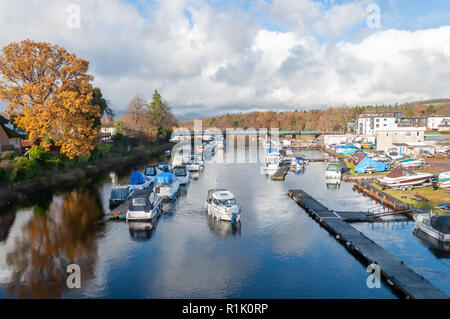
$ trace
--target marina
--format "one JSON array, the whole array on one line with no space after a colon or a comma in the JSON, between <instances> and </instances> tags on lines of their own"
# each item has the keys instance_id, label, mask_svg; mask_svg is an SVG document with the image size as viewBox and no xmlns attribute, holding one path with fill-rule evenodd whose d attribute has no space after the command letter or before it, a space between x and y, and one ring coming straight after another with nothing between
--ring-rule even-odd
<instances>
[{"instance_id":1,"label":"marina","mask_svg":"<svg viewBox=\"0 0 450 319\"><path fill-rule=\"evenodd\" d=\"M130 205L128 200L110 211L109 198L114 184L127 184L135 171L145 172L147 167L157 166L161 159L155 159L140 166L135 166L120 173L113 173L87 185L87 190L75 189L53 194L44 204L38 201L31 207L16 207L12 212L15 222L9 224L5 240L0 243L5 248L0 256L0 265L9 271L10 276L23 275L31 271L32 263L24 269L16 268L12 258L17 253L14 242L26 243L35 221L50 222L60 215L62 204L80 207L79 218L83 216L83 201L88 201L93 208L86 210L96 227L87 229L92 247L89 254L93 259L96 270L93 276L86 279L85 288L77 292L64 290L57 296L74 297L149 297L153 298L178 297L188 294L197 297L265 298L272 296L273 290L282 291L282 297L290 298L339 297L357 298L434 297L444 297L433 290L432 285L443 285L446 281L439 277L432 278L421 294L403 287L400 294L385 280L380 289L369 289L366 285L367 273L364 265L348 252L348 247L342 245L305 214L298 214L299 207L286 195L290 189L303 189L334 209L331 217L341 222L342 234L349 232L349 228L370 225L402 223L406 221L388 210L373 210L374 203L370 197L364 197L353 190L353 184L325 179L326 162L310 162L300 173L283 166L284 181L276 181L261 172L261 164L244 163L224 164L215 163L212 155L207 155L203 168L185 185L179 187L179 195L175 200L161 203L161 210L146 221L126 221ZM205 207L207 192L215 183L218 189L230 189L240 205L239 222L224 221L208 213ZM9 296L10 292L25 289L30 296L35 294L32 281L17 288L7 275L0 280L0 296ZM324 154L317 150L307 150L306 158L323 158ZM32 213L42 206L47 217L44 221ZM408 267L404 275L399 275L395 285L404 284L402 276L411 277ZM70 236L76 230L67 225L61 236ZM148 271L160 273L163 279L155 281ZM444 277L450 266L440 265ZM258 152L254 149L237 150L249 154ZM63 249L82 244L76 240ZM97 276L107 269L108 277ZM427 272L420 271L418 276L427 277ZM425 258L433 260L434 254L427 254ZM55 296L49 286L46 294ZM47 283L54 286L60 278ZM216 152L219 157L225 150ZM416 237L411 229L409 236ZM118 278L126 278L125 284ZM409 266L414 270L414 261ZM373 255L375 261L380 255ZM217 278L217 271L223 275ZM407 268L400 267L401 273ZM349 288L341 290L343 285Z\"/></svg>"}]
</instances>

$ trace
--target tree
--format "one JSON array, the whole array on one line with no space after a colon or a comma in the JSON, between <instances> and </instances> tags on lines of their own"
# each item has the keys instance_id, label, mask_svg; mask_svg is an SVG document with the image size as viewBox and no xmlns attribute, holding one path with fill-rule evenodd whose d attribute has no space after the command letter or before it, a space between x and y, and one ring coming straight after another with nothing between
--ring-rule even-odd
<instances>
[{"instance_id":1,"label":"tree","mask_svg":"<svg viewBox=\"0 0 450 319\"><path fill-rule=\"evenodd\" d=\"M102 116L106 116L107 118L112 119L114 118L114 112L110 107L110 102L104 98L100 88L96 87L92 89L93 98L92 99L92 105L97 105L100 107L100 111L102 115ZM98 124L100 123L95 123Z\"/></svg>"},{"instance_id":2,"label":"tree","mask_svg":"<svg viewBox=\"0 0 450 319\"><path fill-rule=\"evenodd\" d=\"M433 104L429 104L427 107L427 110L426 111L428 115L432 115L435 111L435 108Z\"/></svg>"},{"instance_id":3,"label":"tree","mask_svg":"<svg viewBox=\"0 0 450 319\"><path fill-rule=\"evenodd\" d=\"M414 115L414 110L412 108L408 108L406 111L406 116L409 117L413 117Z\"/></svg>"},{"instance_id":4,"label":"tree","mask_svg":"<svg viewBox=\"0 0 450 319\"><path fill-rule=\"evenodd\" d=\"M61 152L70 158L85 155L95 147L95 142L98 135L98 129L95 125L96 120L101 117L100 106L92 104L93 95L91 82L94 76L87 74L89 63L69 53L62 47L44 42L36 42L29 40L25 40L19 43L12 43L4 47L0 56L0 73L2 77L0 81L0 98L7 103L7 111L14 116L14 124L28 132L29 138L34 145L41 145L48 148L51 143L61 147Z\"/></svg>"},{"instance_id":5,"label":"tree","mask_svg":"<svg viewBox=\"0 0 450 319\"><path fill-rule=\"evenodd\" d=\"M157 137L166 137L170 132L171 128L177 124L177 120L171 112L170 108L167 104L162 98L158 91L156 89L154 92L152 101L149 105L149 117L151 134Z\"/></svg>"}]
</instances>

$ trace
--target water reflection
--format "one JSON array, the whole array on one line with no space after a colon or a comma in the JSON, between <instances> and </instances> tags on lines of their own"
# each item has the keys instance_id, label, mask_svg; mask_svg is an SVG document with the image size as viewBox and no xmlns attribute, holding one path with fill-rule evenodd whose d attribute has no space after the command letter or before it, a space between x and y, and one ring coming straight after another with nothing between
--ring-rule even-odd
<instances>
[{"instance_id":1,"label":"water reflection","mask_svg":"<svg viewBox=\"0 0 450 319\"><path fill-rule=\"evenodd\" d=\"M0 215L0 243L1 243L6 241L9 235L10 231L11 228L14 223L16 215L14 210L12 209L8 209L7 211L3 211Z\"/></svg>"},{"instance_id":2,"label":"water reflection","mask_svg":"<svg viewBox=\"0 0 450 319\"><path fill-rule=\"evenodd\" d=\"M233 224L227 221L225 221L219 220L207 214L208 222L208 224L211 230L217 235L225 237L229 235L233 236L237 235L240 236L241 232L241 223L233 223Z\"/></svg>"},{"instance_id":3,"label":"water reflection","mask_svg":"<svg viewBox=\"0 0 450 319\"><path fill-rule=\"evenodd\" d=\"M426 234L420 230L416 228L413 233L417 236L417 238L420 243L428 248L432 254L438 258L446 258L446 259L450 258L450 244L448 243L444 243Z\"/></svg>"},{"instance_id":4,"label":"water reflection","mask_svg":"<svg viewBox=\"0 0 450 319\"><path fill-rule=\"evenodd\" d=\"M67 274L66 270L68 265L75 263L80 266L82 274L82 286L87 286L93 278L96 262L98 256L96 239L102 234L104 229L102 205L98 192L94 187L83 190L76 190L65 194L61 197L56 196L46 210L47 202L34 207L34 215L22 226L20 237L16 238L13 249L6 255L6 263L12 272L9 282L4 289L6 293L19 298L52 298L62 296L64 292L68 290L66 283Z\"/></svg>"},{"instance_id":5,"label":"water reflection","mask_svg":"<svg viewBox=\"0 0 450 319\"><path fill-rule=\"evenodd\" d=\"M155 231L157 223L158 223L159 218L160 217L156 218L150 222L140 221L127 222L127 223L129 227L129 233L132 239L136 241L145 241L150 240L150 239Z\"/></svg>"},{"instance_id":6,"label":"water reflection","mask_svg":"<svg viewBox=\"0 0 450 319\"><path fill-rule=\"evenodd\" d=\"M339 179L326 179L326 186L328 190L339 190L341 184L341 180Z\"/></svg>"}]
</instances>

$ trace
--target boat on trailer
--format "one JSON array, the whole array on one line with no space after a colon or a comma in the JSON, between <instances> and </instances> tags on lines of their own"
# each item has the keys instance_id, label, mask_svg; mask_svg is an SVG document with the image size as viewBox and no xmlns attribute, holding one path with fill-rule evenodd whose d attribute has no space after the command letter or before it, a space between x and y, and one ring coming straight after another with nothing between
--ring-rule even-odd
<instances>
[{"instance_id":1,"label":"boat on trailer","mask_svg":"<svg viewBox=\"0 0 450 319\"><path fill-rule=\"evenodd\" d=\"M391 171L390 173L378 180L380 184L386 187L399 188L412 188L413 186L422 184L431 178L434 174L423 172L415 172L402 168L398 168Z\"/></svg>"},{"instance_id":2,"label":"boat on trailer","mask_svg":"<svg viewBox=\"0 0 450 319\"><path fill-rule=\"evenodd\" d=\"M445 172L441 173L438 176L438 181L437 183L438 187L443 188L443 189L450 188L450 171Z\"/></svg>"},{"instance_id":3,"label":"boat on trailer","mask_svg":"<svg viewBox=\"0 0 450 319\"><path fill-rule=\"evenodd\" d=\"M450 242L450 216L446 215L428 214L414 214L414 219L416 222L416 228L417 228L426 234L442 242L446 243Z\"/></svg>"},{"instance_id":4,"label":"boat on trailer","mask_svg":"<svg viewBox=\"0 0 450 319\"><path fill-rule=\"evenodd\" d=\"M162 203L162 199L154 193L153 189L147 189L145 190L137 191L131 197L126 215L126 220L151 220L161 212Z\"/></svg>"},{"instance_id":5,"label":"boat on trailer","mask_svg":"<svg viewBox=\"0 0 450 319\"><path fill-rule=\"evenodd\" d=\"M208 214L215 218L219 220L228 221L234 223L240 222L240 208L237 202L235 197L229 190L225 189L210 189L207 195L206 206Z\"/></svg>"}]
</instances>

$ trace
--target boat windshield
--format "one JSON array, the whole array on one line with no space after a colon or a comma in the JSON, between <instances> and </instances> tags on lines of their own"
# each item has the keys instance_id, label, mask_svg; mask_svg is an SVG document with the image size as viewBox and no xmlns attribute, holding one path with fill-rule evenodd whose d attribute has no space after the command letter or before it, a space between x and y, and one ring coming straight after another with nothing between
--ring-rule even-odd
<instances>
[{"instance_id":1,"label":"boat windshield","mask_svg":"<svg viewBox=\"0 0 450 319\"><path fill-rule=\"evenodd\" d=\"M180 167L176 168L174 168L174 172L176 176L185 176L186 174L185 169Z\"/></svg>"},{"instance_id":2,"label":"boat windshield","mask_svg":"<svg viewBox=\"0 0 450 319\"><path fill-rule=\"evenodd\" d=\"M218 199L214 199L214 203L219 206L236 205L236 200L234 199L224 199L220 200Z\"/></svg>"},{"instance_id":3,"label":"boat windshield","mask_svg":"<svg viewBox=\"0 0 450 319\"><path fill-rule=\"evenodd\" d=\"M145 175L150 176L155 176L157 173L156 169L154 168L156 167L147 167L145 171Z\"/></svg>"},{"instance_id":4,"label":"boat windshield","mask_svg":"<svg viewBox=\"0 0 450 319\"><path fill-rule=\"evenodd\" d=\"M133 206L145 206L145 198L140 198L141 197L137 198L133 198Z\"/></svg>"},{"instance_id":5,"label":"boat windshield","mask_svg":"<svg viewBox=\"0 0 450 319\"><path fill-rule=\"evenodd\" d=\"M407 171L403 171L402 174L402 176L412 176L417 175L415 172Z\"/></svg>"},{"instance_id":6,"label":"boat windshield","mask_svg":"<svg viewBox=\"0 0 450 319\"><path fill-rule=\"evenodd\" d=\"M340 166L336 164L330 164L329 166L328 164L327 170L330 171L340 171Z\"/></svg>"}]
</instances>

